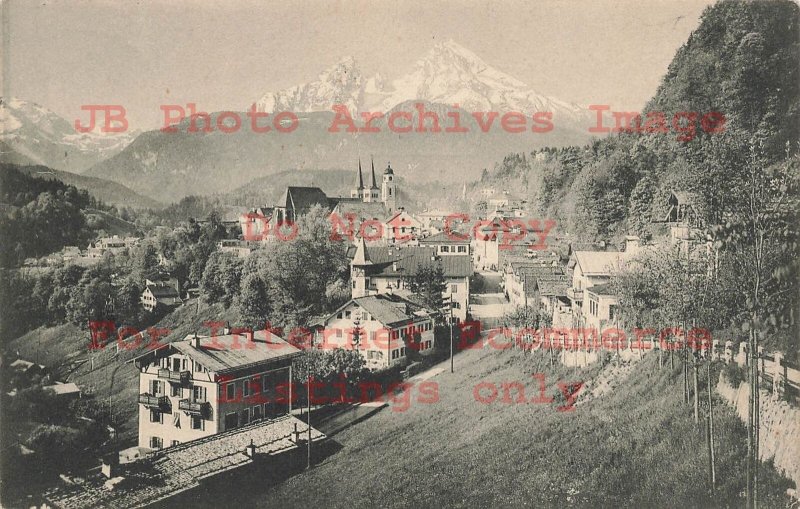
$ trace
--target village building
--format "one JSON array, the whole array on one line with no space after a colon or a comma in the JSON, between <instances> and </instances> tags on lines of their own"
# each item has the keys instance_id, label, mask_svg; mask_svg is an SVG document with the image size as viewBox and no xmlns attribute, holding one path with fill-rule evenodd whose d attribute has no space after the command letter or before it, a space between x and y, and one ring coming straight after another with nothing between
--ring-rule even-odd
<instances>
[{"instance_id":1,"label":"village building","mask_svg":"<svg viewBox=\"0 0 800 509\"><path fill-rule=\"evenodd\" d=\"M140 300L143 308L149 312L154 312L158 306L171 307L179 304L183 301L180 296L178 280L170 279L163 281L155 281L147 279L145 283L145 288L142 293Z\"/></svg>"},{"instance_id":2,"label":"village building","mask_svg":"<svg viewBox=\"0 0 800 509\"><path fill-rule=\"evenodd\" d=\"M583 327L599 331L603 331L609 328L617 328L620 326L619 305L618 300L610 284L599 284L586 289L582 312L584 318Z\"/></svg>"},{"instance_id":3,"label":"village building","mask_svg":"<svg viewBox=\"0 0 800 509\"><path fill-rule=\"evenodd\" d=\"M442 268L446 285L442 296L452 303L452 313L455 320L461 321L466 320L469 302L469 279L472 274L472 264L468 254L445 256L439 256L434 247L420 246L412 246L400 248L390 246L368 245L361 239L358 243L351 265L352 298L356 298L371 295L395 293L399 290L407 290L404 278L412 276L420 266L438 266Z\"/></svg>"},{"instance_id":4,"label":"village building","mask_svg":"<svg viewBox=\"0 0 800 509\"><path fill-rule=\"evenodd\" d=\"M367 233L381 239L385 234L383 223L398 211L398 188L393 169L389 164L383 172L381 186L378 187L373 161L371 170L369 187L365 185L360 161L359 161L354 184L349 197L328 197L321 188L310 186L289 186L277 204L272 207L263 207L255 208L240 216L239 221L243 239L247 241L259 240L270 241L280 238L276 231L282 224L294 223L315 206L319 206L331 216L331 223L340 223L343 230L353 229L354 236L358 236L361 225L367 221L372 221L380 225L375 231L371 230ZM287 226L282 232L284 236L292 234Z\"/></svg>"},{"instance_id":5,"label":"village building","mask_svg":"<svg viewBox=\"0 0 800 509\"><path fill-rule=\"evenodd\" d=\"M140 370L139 385L139 448L161 449L240 427L253 422L286 414L291 410L290 380L292 360L300 354L299 350L269 331L239 332L224 330L221 335L203 336L189 335L182 341L167 344L135 359L135 365Z\"/></svg>"},{"instance_id":6,"label":"village building","mask_svg":"<svg viewBox=\"0 0 800 509\"><path fill-rule=\"evenodd\" d=\"M374 370L387 368L396 364L402 363L415 352L422 354L432 351L434 344L434 322L430 312L420 305L394 294L362 296L354 298L322 320L315 339L315 347L324 349L339 348L358 351L365 359L367 368Z\"/></svg>"},{"instance_id":7,"label":"village building","mask_svg":"<svg viewBox=\"0 0 800 509\"><path fill-rule=\"evenodd\" d=\"M77 384L71 382L67 383L55 383L57 384L43 386L42 389L50 392L59 398L70 400L80 398L81 394L81 390Z\"/></svg>"},{"instance_id":8,"label":"village building","mask_svg":"<svg viewBox=\"0 0 800 509\"><path fill-rule=\"evenodd\" d=\"M434 248L438 256L463 255L471 256L471 244L469 239L463 236L452 233L440 232L420 239L418 243L422 246Z\"/></svg>"},{"instance_id":9,"label":"village building","mask_svg":"<svg viewBox=\"0 0 800 509\"><path fill-rule=\"evenodd\" d=\"M101 507L123 508L167 505L178 507L196 506L205 493L222 491L232 483L275 482L286 472L301 468L305 461L307 442L309 436L314 449L326 436L290 414L270 420L264 420L198 440L194 440L151 453L133 463L122 463L112 457L105 458L100 469L92 471L84 478L74 480L63 475L61 484L47 491L43 497L47 507L59 509L85 509Z\"/></svg>"},{"instance_id":10,"label":"village building","mask_svg":"<svg viewBox=\"0 0 800 509\"><path fill-rule=\"evenodd\" d=\"M406 246L407 245L419 245L419 240L422 230L422 223L403 209L399 208L383 225L383 239L389 244Z\"/></svg>"},{"instance_id":11,"label":"village building","mask_svg":"<svg viewBox=\"0 0 800 509\"><path fill-rule=\"evenodd\" d=\"M548 265L535 261L518 259L507 263L503 272L503 286L506 296L510 303L516 307L538 307L538 300L535 291L537 278L564 275L564 269L559 265Z\"/></svg>"},{"instance_id":12,"label":"village building","mask_svg":"<svg viewBox=\"0 0 800 509\"><path fill-rule=\"evenodd\" d=\"M105 252L110 252L115 255L118 255L126 250L136 246L140 240L138 237L120 237L117 235L112 235L114 236L100 238L88 246L86 257L93 258L101 258Z\"/></svg>"}]
</instances>

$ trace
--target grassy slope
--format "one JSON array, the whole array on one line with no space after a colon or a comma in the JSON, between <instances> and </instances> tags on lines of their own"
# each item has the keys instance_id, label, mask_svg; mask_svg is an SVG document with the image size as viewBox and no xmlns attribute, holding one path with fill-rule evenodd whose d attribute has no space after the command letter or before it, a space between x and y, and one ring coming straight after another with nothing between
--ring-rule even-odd
<instances>
[{"instance_id":1,"label":"grassy slope","mask_svg":"<svg viewBox=\"0 0 800 509\"><path fill-rule=\"evenodd\" d=\"M90 342L89 332L71 324L52 327L41 327L13 341L6 350L12 353L18 352L22 358L37 361L51 368L59 379L67 379L78 384L83 390L105 400L110 399L113 413L117 422L121 423L119 439L121 447L133 445L137 436L137 423L138 371L130 360L145 352L146 343L134 349L117 352L113 341L105 350L90 352L88 346ZM164 343L183 339L186 335L195 332L209 334L209 329L203 325L204 321L229 321L235 325L237 318L232 310L225 310L219 305L210 306L201 303L198 310L195 300L174 310L154 326L168 329L171 333L159 341ZM91 356L94 356L94 369L92 369Z\"/></svg>"},{"instance_id":2,"label":"grassy slope","mask_svg":"<svg viewBox=\"0 0 800 509\"><path fill-rule=\"evenodd\" d=\"M559 366L551 370L541 356L485 350L459 354L455 375L444 372L431 380L439 382L441 400L434 404L414 404L417 392L412 388L412 406L405 412L386 410L334 437L344 447L312 470L269 490L253 489L208 496L203 502L260 506L278 499L284 507L316 507L323 503L332 507L481 507L526 506L639 507L741 505L735 494L743 490L744 431L738 419L720 404L715 412L717 432L718 476L723 487L713 499L706 494L707 458L703 434L695 428L687 408L681 402L681 372L677 362L675 370L657 367L657 357L653 353L610 393L582 404L573 412L556 412L552 404L482 404L475 401L471 390L480 381L525 381L528 399L537 395L538 383L529 375L538 371L547 372L548 393L558 392L553 386L558 378L567 381L593 378L599 368L584 372ZM767 466L763 492L783 493L787 481L776 487L777 474Z\"/></svg>"}]
</instances>

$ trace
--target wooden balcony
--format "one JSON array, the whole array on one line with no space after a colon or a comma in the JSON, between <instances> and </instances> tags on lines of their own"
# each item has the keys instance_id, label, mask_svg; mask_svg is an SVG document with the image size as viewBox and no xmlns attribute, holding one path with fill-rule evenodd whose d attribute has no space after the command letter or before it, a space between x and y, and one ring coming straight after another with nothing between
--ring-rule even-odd
<instances>
[{"instance_id":1,"label":"wooden balcony","mask_svg":"<svg viewBox=\"0 0 800 509\"><path fill-rule=\"evenodd\" d=\"M167 368L160 368L158 371L158 377L172 382L176 382L182 385L188 385L191 378L191 374L189 370L183 371L174 371Z\"/></svg>"},{"instance_id":2,"label":"wooden balcony","mask_svg":"<svg viewBox=\"0 0 800 509\"><path fill-rule=\"evenodd\" d=\"M198 415L204 417L207 415L210 408L210 403L206 402L193 401L189 399L183 399L179 401L179 410L188 412L189 414Z\"/></svg>"},{"instance_id":3,"label":"wooden balcony","mask_svg":"<svg viewBox=\"0 0 800 509\"><path fill-rule=\"evenodd\" d=\"M163 395L155 395L147 393L143 393L139 395L139 403L144 405L146 407L159 409L168 406L169 401L167 396Z\"/></svg>"},{"instance_id":4,"label":"wooden balcony","mask_svg":"<svg viewBox=\"0 0 800 509\"><path fill-rule=\"evenodd\" d=\"M583 302L584 290L582 289L567 288L567 296L571 301L576 302Z\"/></svg>"}]
</instances>

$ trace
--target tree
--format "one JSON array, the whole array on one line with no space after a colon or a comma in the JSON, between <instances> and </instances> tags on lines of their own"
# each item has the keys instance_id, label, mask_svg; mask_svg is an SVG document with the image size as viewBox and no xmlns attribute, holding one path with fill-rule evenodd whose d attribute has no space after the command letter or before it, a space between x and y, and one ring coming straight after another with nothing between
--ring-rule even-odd
<instances>
[{"instance_id":1,"label":"tree","mask_svg":"<svg viewBox=\"0 0 800 509\"><path fill-rule=\"evenodd\" d=\"M441 263L433 264L419 264L410 275L403 276L403 282L410 291L420 297L427 308L435 312L440 310L445 306L443 294L447 288L444 272Z\"/></svg>"},{"instance_id":2,"label":"tree","mask_svg":"<svg viewBox=\"0 0 800 509\"><path fill-rule=\"evenodd\" d=\"M257 273L249 273L243 278L241 286L241 292L237 298L237 304L243 325L255 329L263 327L269 320L270 310L268 291L267 286Z\"/></svg>"}]
</instances>

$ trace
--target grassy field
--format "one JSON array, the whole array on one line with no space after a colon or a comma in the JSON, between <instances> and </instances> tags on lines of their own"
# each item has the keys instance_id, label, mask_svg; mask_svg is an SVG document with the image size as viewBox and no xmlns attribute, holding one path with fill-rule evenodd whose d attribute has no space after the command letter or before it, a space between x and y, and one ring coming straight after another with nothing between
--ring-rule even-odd
<instances>
[{"instance_id":1,"label":"grassy field","mask_svg":"<svg viewBox=\"0 0 800 509\"><path fill-rule=\"evenodd\" d=\"M718 491L712 495L708 490L705 436L694 423L689 409L682 402L682 375L680 366L659 368L655 353L643 358L624 380L612 381L612 390L597 398L586 397L600 368L585 371L561 366L551 367L542 353L526 354L515 351L472 350L457 355L455 375L446 371L427 381L439 383L439 402L419 403L419 384L408 391L408 401L399 395L389 408L335 436L339 451L323 459L313 469L272 488L252 486L199 494L196 500L200 506L224 505L302 507L564 507L719 507L743 505L744 477L744 428L730 410L718 401L715 413ZM558 392L556 381L585 381L584 398L572 412L557 412L554 404L503 402L502 382L523 381L528 401L538 396L539 384L533 373L545 373L548 397ZM765 465L762 476L763 507L785 506L782 495L790 484ZM473 390L481 382L498 384L498 399L490 404L476 401ZM480 396L489 397L492 391L484 385Z\"/></svg>"},{"instance_id":2,"label":"grassy field","mask_svg":"<svg viewBox=\"0 0 800 509\"><path fill-rule=\"evenodd\" d=\"M138 371L130 361L145 352L146 343L130 350L117 349L114 340L103 350L89 351L90 337L89 332L71 324L52 327L42 327L28 333L10 343L7 350L13 356L18 352L21 357L44 365L51 369L59 380L66 380L77 383L83 391L103 401L109 401L115 421L119 424L117 441L120 448L136 444L138 429ZM169 329L170 333L159 341L163 343L181 340L190 333L210 334L209 329L202 324L206 321L228 321L235 325L237 318L232 310L224 310L221 305L209 305L201 303L198 308L196 301L192 301L178 308L158 322L154 327Z\"/></svg>"}]
</instances>

